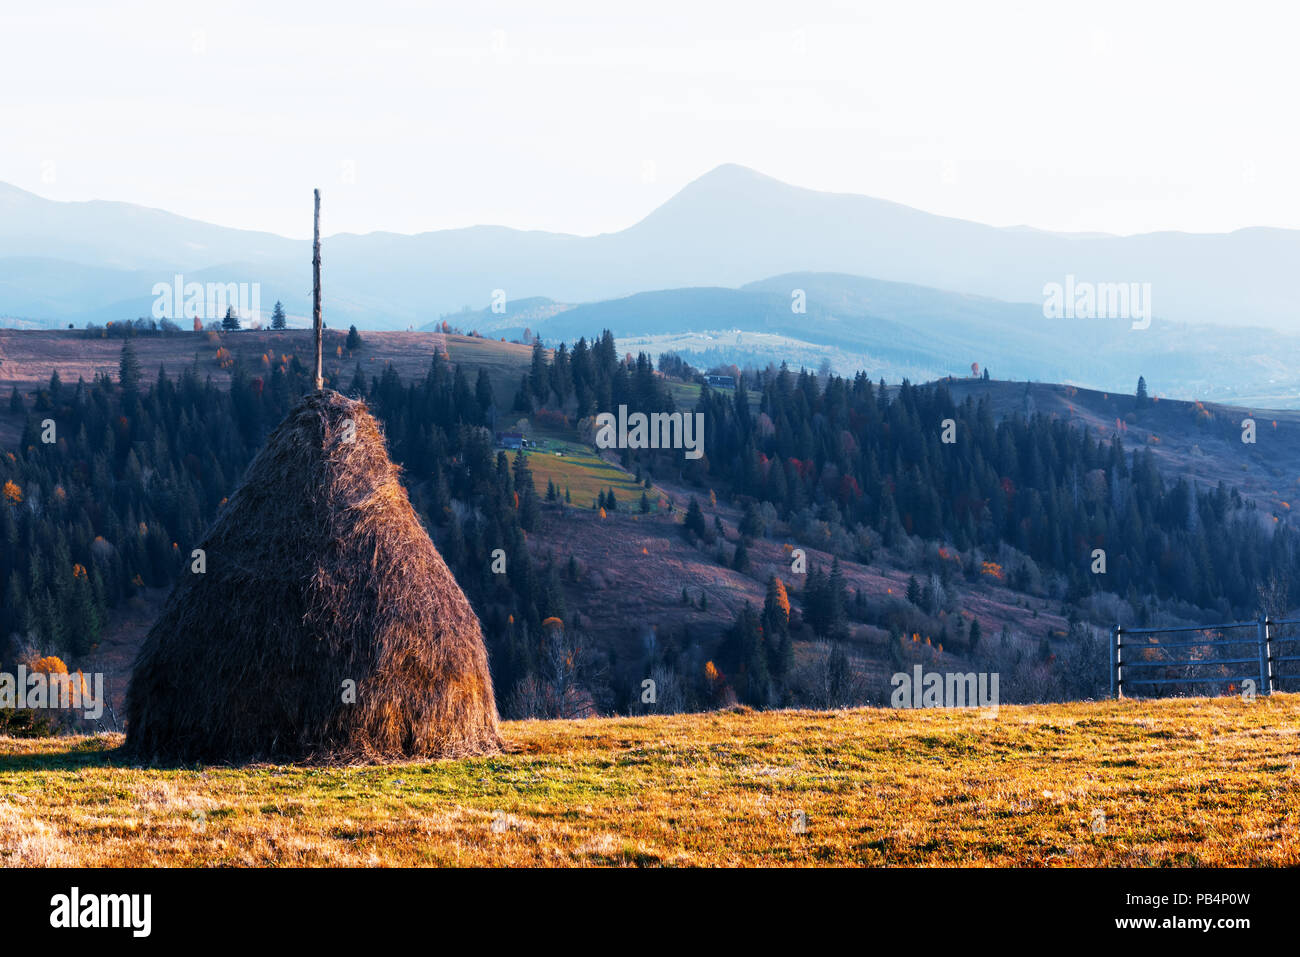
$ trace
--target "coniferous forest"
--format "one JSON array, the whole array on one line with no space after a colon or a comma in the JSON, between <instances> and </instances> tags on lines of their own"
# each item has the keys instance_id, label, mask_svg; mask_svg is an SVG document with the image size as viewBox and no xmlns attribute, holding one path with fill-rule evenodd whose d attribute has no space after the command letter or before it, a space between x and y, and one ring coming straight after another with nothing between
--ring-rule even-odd
<instances>
[{"instance_id":1,"label":"coniferous forest","mask_svg":"<svg viewBox=\"0 0 1300 957\"><path fill-rule=\"evenodd\" d=\"M813 567L798 593L773 577L763 606L744 609L712 652L740 700L757 704L798 703L792 666L794 637L830 642L829 668L845 703L853 697L847 661L836 643L847 619L873 620L862 598L845 588L837 560L871 563L883 552L913 554L918 571L905 596L910 606L934 606L946 581L992 574L1018 591L1042 593L1048 577L1062 586L1054 597L1075 606L1102 586L1089 567L1095 549L1104 549L1109 565L1104 584L1143 619L1166 602L1224 619L1253 613L1261 584L1300 572L1298 545L1286 525L1276 529L1234 491L1163 478L1150 455L1042 415L1013 415L997 420L984 402L954 402L944 384L894 386L782 368L745 372L734 391L702 389L696 410L705 416L704 457L685 461L679 451L623 450L624 467L725 497L745 510L732 567L746 569L748 542L775 522L817 530L820 547L837 558L830 567ZM9 411L26 417L21 442L0 459L0 595L4 659L31 652L77 660L92 651L112 613L139 590L169 588L269 433L311 384L306 369L294 358L254 372L235 362L229 388L215 386L197 364L145 381L128 337L117 376L64 384L55 373L33 399L13 391ZM411 499L482 620L498 696L506 713L566 713L538 705L556 652L545 640L547 620L570 621L565 594L574 577L563 556L531 556L526 540L548 512L568 508L559 488L538 492L525 453L494 448L495 399L485 371L473 377L436 354L422 381L402 382L391 367L367 380L358 364L345 392L365 399L383 422L392 455L403 468ZM539 342L513 400L514 411L543 416L550 410L581 422L624 403L633 411L672 411L669 380L704 381L679 358L619 357L609 333L546 353ZM620 669L609 644L589 635L587 695L598 710L634 710L633 675L668 674L690 636L670 637L651 659ZM702 545L715 535L694 497L685 507L684 535ZM711 704L709 675L680 689L682 707ZM598 507L635 509L609 492ZM972 652L980 641L977 621L963 641ZM497 549L506 555L506 574L492 571ZM955 427L955 442L941 440L943 421Z\"/></svg>"}]
</instances>

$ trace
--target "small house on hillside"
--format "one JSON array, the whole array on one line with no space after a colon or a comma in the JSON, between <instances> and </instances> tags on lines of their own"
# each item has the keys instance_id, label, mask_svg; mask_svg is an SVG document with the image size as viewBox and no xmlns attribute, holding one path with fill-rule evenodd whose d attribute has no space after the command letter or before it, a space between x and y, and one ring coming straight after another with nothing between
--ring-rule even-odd
<instances>
[{"instance_id":1,"label":"small house on hillside","mask_svg":"<svg viewBox=\"0 0 1300 957\"><path fill-rule=\"evenodd\" d=\"M500 447L505 449L514 450L520 449L526 446L527 442L523 434L519 432L496 432L496 444Z\"/></svg>"},{"instance_id":2,"label":"small house on hillside","mask_svg":"<svg viewBox=\"0 0 1300 957\"><path fill-rule=\"evenodd\" d=\"M734 376L709 374L705 377L708 385L711 387L735 389L735 381Z\"/></svg>"}]
</instances>

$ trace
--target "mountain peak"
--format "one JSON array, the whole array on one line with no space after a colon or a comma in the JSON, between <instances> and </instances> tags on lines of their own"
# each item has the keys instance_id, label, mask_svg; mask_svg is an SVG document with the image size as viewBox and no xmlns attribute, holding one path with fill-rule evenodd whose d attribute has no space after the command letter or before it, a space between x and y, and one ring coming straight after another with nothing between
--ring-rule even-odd
<instances>
[{"instance_id":1,"label":"mountain peak","mask_svg":"<svg viewBox=\"0 0 1300 957\"><path fill-rule=\"evenodd\" d=\"M722 163L688 183L678 194L702 191L731 191L751 189L760 186L775 186L787 189L797 188L751 168L735 163Z\"/></svg>"}]
</instances>

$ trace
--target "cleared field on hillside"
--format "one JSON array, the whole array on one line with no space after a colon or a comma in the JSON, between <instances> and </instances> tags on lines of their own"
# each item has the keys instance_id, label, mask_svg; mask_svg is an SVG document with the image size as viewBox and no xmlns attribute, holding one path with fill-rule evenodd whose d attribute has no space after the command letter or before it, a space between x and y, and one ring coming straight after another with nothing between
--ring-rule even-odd
<instances>
[{"instance_id":1,"label":"cleared field on hillside","mask_svg":"<svg viewBox=\"0 0 1300 957\"><path fill-rule=\"evenodd\" d=\"M599 494L613 488L620 510L637 512L642 492L648 495L653 511L657 511L658 492L637 483L634 476L602 458L590 447L579 443L554 440L541 440L541 447L529 453L528 460L538 495L545 495L548 481L553 481L562 494L567 486L571 494L572 506L589 508Z\"/></svg>"},{"instance_id":2,"label":"cleared field on hillside","mask_svg":"<svg viewBox=\"0 0 1300 957\"><path fill-rule=\"evenodd\" d=\"M968 711L724 712L685 716L504 723L512 753L488 759L346 768L274 766L141 769L114 765L115 737L0 741L0 863L11 865L771 865L1300 865L1300 782L1295 765L1300 736L1300 695L1277 695L1251 703L1229 698L1006 707L993 719Z\"/></svg>"},{"instance_id":3,"label":"cleared field on hillside","mask_svg":"<svg viewBox=\"0 0 1300 957\"><path fill-rule=\"evenodd\" d=\"M464 363L472 379L480 366L488 371L499 408L509 408L522 375L531 361L531 347L466 336L416 332L370 331L363 333L363 345L354 355L345 351L346 330L327 329L324 338L324 373L334 387L345 389L359 363L367 379L380 375L390 362L404 381L424 378L435 350L445 350L453 363ZM161 365L174 377L197 360L200 374L224 385L229 381L231 369L222 369L215 356L219 347L245 362L252 375L260 374L262 354L295 356L309 368L315 352L310 330L293 329L280 331L248 330L224 333L184 332L167 336L139 336L131 339L147 381L154 379ZM79 377L89 381L102 372L116 379L123 338L90 338L82 331L30 331L0 330L0 389L6 394L15 386L25 394L48 383L52 371L57 369L64 384L75 384Z\"/></svg>"}]
</instances>

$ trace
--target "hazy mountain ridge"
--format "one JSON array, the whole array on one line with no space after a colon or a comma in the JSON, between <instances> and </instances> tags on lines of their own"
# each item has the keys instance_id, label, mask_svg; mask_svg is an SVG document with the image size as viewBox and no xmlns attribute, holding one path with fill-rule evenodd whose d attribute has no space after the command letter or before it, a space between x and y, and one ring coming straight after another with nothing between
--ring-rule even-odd
<instances>
[{"instance_id":1,"label":"hazy mountain ridge","mask_svg":"<svg viewBox=\"0 0 1300 957\"><path fill-rule=\"evenodd\" d=\"M1154 233L1129 237L1052 233L1025 227L1002 228L952 219L866 196L820 192L789 185L742 167L724 164L694 181L640 221L621 231L588 237L487 225L404 235L384 232L330 236L325 245L327 305L339 320L370 328L401 328L491 301L495 289L512 298L542 296L565 302L587 302L688 285L737 287L789 272L840 272L1019 302L1042 302L1044 284L1072 275L1091 282L1150 282L1156 318L1297 329L1297 320L1287 279L1300 257L1300 231L1256 227L1225 234ZM45 304L48 314L32 316L21 310L42 308L44 275L0 286L0 314L74 323L116 301L112 288L129 280L84 270L145 271L165 282L176 270L221 272L224 282L262 282L266 307L277 298L302 310L305 283L297 279L311 255L308 241L205 224L158 210L112 202L59 203L0 184L0 260L33 257L66 262L59 276L85 294ZM149 300L151 283L128 301Z\"/></svg>"},{"instance_id":2,"label":"hazy mountain ridge","mask_svg":"<svg viewBox=\"0 0 1300 957\"><path fill-rule=\"evenodd\" d=\"M638 293L624 298L568 306L539 298L506 304L502 314L484 308L447 317L456 327L498 335L517 336L526 327L553 345L608 328L630 351L700 353L699 363L723 361L760 366L785 359L815 367L824 357L845 375L864 368L874 377L924 379L967 374L973 361L1002 378L1073 383L1110 391L1130 390L1143 374L1166 395L1294 407L1300 398L1300 338L1259 329L1231 328L1156 321L1147 329L1136 329L1125 319L1048 319L1039 304L1016 303L857 276L823 273L792 273L771 277L739 288L691 287ZM734 342L734 332L762 335L747 346ZM804 313L794 311L796 293L801 294Z\"/></svg>"}]
</instances>

